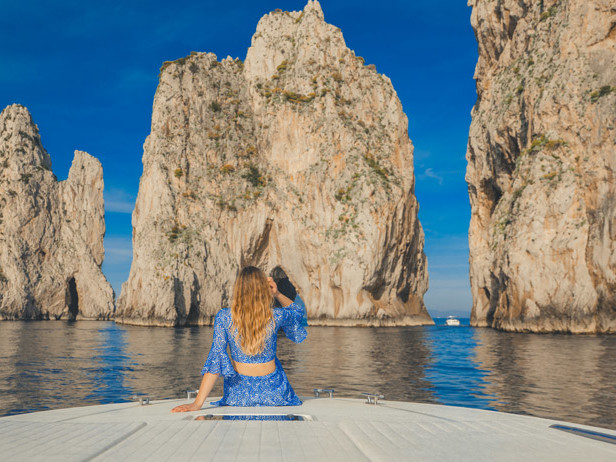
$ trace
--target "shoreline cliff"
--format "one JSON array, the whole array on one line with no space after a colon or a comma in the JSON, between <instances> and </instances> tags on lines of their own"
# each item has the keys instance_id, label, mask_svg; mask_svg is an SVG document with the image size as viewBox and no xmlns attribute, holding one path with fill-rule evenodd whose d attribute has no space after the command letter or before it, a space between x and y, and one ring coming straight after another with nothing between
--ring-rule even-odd
<instances>
[{"instance_id":1,"label":"shoreline cliff","mask_svg":"<svg viewBox=\"0 0 616 462\"><path fill-rule=\"evenodd\" d=\"M103 242L105 230L103 194L103 175L101 163L86 152L76 151L67 180L58 181L51 170L51 158L42 145L38 129L26 107L15 104L5 108L0 116L0 320L41 319L85 319L108 320L114 315L114 293L101 270L104 255Z\"/></svg>"},{"instance_id":2,"label":"shoreline cliff","mask_svg":"<svg viewBox=\"0 0 616 462\"><path fill-rule=\"evenodd\" d=\"M333 325L418 325L433 324L422 299L429 285L423 231L417 217L418 205L414 193L413 148L408 135L408 122L390 80L346 47L341 30L325 22L319 2L310 0L302 12L275 11L260 19L245 60L227 58L220 61L212 53L198 53L163 64L153 106L152 129L144 145L143 172L133 218L133 259L129 279L122 286L115 321L129 324L171 326L211 324L218 309L227 304L238 267L249 264L271 271L282 267L307 304L309 323Z\"/></svg>"},{"instance_id":3,"label":"shoreline cliff","mask_svg":"<svg viewBox=\"0 0 616 462\"><path fill-rule=\"evenodd\" d=\"M616 9L610 0L506 0L500 1L470 0L469 5L473 7L471 21L479 45L479 58L476 68L477 102L473 110L467 153L468 166L466 175L472 210L469 232L471 292L473 297L472 326L487 326L509 331L587 333L616 333L616 325L616 84Z\"/></svg>"}]
</instances>

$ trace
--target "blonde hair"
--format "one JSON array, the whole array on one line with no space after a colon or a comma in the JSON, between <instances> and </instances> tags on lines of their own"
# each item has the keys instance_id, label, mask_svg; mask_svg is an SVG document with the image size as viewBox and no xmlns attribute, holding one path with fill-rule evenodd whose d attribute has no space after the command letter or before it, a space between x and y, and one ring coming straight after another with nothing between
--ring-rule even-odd
<instances>
[{"instance_id":1,"label":"blonde hair","mask_svg":"<svg viewBox=\"0 0 616 462\"><path fill-rule=\"evenodd\" d=\"M273 317L273 296L266 276L260 269L253 266L249 266L242 269L235 282L231 307L231 312L233 327L236 331L236 340L245 354L254 355L262 352L265 347L265 342Z\"/></svg>"}]
</instances>

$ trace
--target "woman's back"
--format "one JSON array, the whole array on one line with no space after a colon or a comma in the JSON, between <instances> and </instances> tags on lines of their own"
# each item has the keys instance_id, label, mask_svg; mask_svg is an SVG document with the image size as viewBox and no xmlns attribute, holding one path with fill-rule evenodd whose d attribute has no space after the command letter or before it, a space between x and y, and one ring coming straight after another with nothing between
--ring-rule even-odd
<instances>
[{"instance_id":1,"label":"woman's back","mask_svg":"<svg viewBox=\"0 0 616 462\"><path fill-rule=\"evenodd\" d=\"M278 330L282 329L288 338L296 343L302 342L308 334L302 324L304 309L279 292L273 280L266 277L262 271L254 267L247 267L242 269L235 283L231 309L227 308L221 309L215 317L213 341L210 351L201 372L204 377L194 403L173 408L173 413L200 409L213 387L217 377L224 376L224 395L222 399L211 404L238 406L286 406L300 405L301 401L294 392L276 355ZM271 308L275 298L285 308ZM232 357L226 352L228 347Z\"/></svg>"},{"instance_id":2,"label":"woman's back","mask_svg":"<svg viewBox=\"0 0 616 462\"><path fill-rule=\"evenodd\" d=\"M231 357L235 362L255 364L258 363L265 363L274 360L277 352L277 334L278 330L282 329L290 340L296 343L300 343L305 339L307 334L302 325L303 308L293 303L289 306L284 308L273 308L273 318L265 338L263 351L254 355L247 355L238 343L237 332L233 325L231 314L231 310L228 308L221 309L216 316L214 326L214 340L212 345L213 349L215 345L219 348L223 346L229 346ZM215 342L217 336L224 337Z\"/></svg>"}]
</instances>

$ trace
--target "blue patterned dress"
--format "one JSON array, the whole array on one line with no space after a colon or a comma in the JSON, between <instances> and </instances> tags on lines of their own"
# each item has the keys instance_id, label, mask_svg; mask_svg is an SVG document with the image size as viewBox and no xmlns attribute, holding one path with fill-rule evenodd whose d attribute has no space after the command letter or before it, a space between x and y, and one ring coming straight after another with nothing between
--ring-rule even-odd
<instances>
[{"instance_id":1,"label":"blue patterned dress","mask_svg":"<svg viewBox=\"0 0 616 462\"><path fill-rule=\"evenodd\" d=\"M305 308L293 303L287 307L273 309L273 326L265 340L265 346L264 351L256 355L246 355L236 341L232 325L231 312L229 308L220 309L215 318L213 340L209 354L201 372L202 376L207 372L224 376L224 395L222 400L211 403L215 405L242 406L289 406L300 405L301 401L294 392L276 355L277 345L277 332L281 328L288 338L296 343L302 342L308 334L302 324L302 320ZM276 370L268 375L260 376L246 376L237 373L234 368L227 352L228 345L234 361L244 363L265 363L275 359Z\"/></svg>"}]
</instances>

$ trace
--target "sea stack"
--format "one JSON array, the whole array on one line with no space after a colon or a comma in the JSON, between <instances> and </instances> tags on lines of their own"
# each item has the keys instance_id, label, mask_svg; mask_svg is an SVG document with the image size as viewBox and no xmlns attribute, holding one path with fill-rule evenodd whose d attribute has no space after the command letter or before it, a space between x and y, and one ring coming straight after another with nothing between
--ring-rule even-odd
<instances>
[{"instance_id":1,"label":"sea stack","mask_svg":"<svg viewBox=\"0 0 616 462\"><path fill-rule=\"evenodd\" d=\"M104 256L103 241L105 231L102 168L100 162L85 152L76 151L67 180L58 182L51 170L51 158L42 146L38 130L26 108L19 105L10 105L0 113L0 320L35 319L108 319L113 315L114 303L113 290L101 271Z\"/></svg>"},{"instance_id":2,"label":"sea stack","mask_svg":"<svg viewBox=\"0 0 616 462\"><path fill-rule=\"evenodd\" d=\"M346 47L341 30L325 22L319 2L310 0L302 12L275 11L261 18L244 62L229 57L220 61L212 53L197 53L163 65L153 107L151 133L144 144L143 171L133 217L133 259L129 279L122 287L116 321L134 324L168 326L210 324L219 308L227 305L238 268L253 264L269 272L282 267L306 303L310 323L327 325L408 325L433 324L422 301L428 284L423 232L417 217L418 205L414 193L413 148L408 136L408 122L390 80Z\"/></svg>"},{"instance_id":3,"label":"sea stack","mask_svg":"<svg viewBox=\"0 0 616 462\"><path fill-rule=\"evenodd\" d=\"M479 46L479 57L475 74L478 98L473 110L467 156L467 179L472 211L469 235L470 255L470 277L473 297L472 324L513 331L586 333L616 333L616 77L616 9L612 0L505 0L501 1L469 0L473 8L471 20Z\"/></svg>"}]
</instances>

